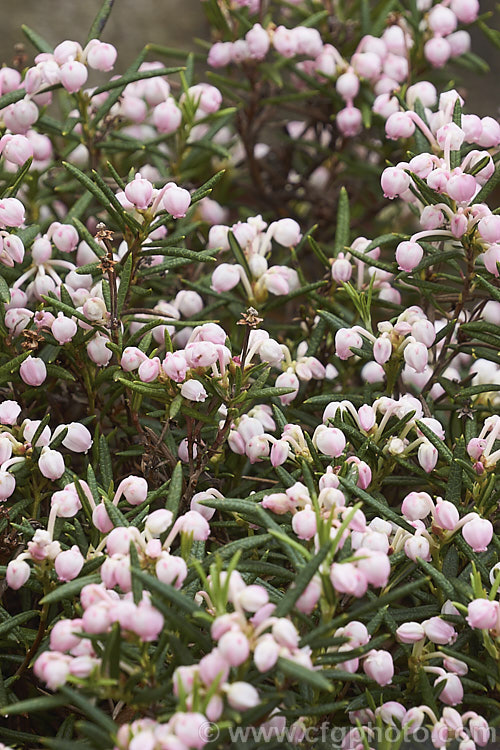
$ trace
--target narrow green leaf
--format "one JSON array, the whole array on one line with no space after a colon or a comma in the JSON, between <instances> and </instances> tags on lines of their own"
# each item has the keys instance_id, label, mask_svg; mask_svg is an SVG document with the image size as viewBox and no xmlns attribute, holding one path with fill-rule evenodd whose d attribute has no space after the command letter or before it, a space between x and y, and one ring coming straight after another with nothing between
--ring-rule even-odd
<instances>
[{"instance_id":1,"label":"narrow green leaf","mask_svg":"<svg viewBox=\"0 0 500 750\"><path fill-rule=\"evenodd\" d=\"M335 256L344 251L345 247L349 246L350 232L350 213L348 193L343 186L340 191L337 207L337 219L334 246L334 250Z\"/></svg>"},{"instance_id":2,"label":"narrow green leaf","mask_svg":"<svg viewBox=\"0 0 500 750\"><path fill-rule=\"evenodd\" d=\"M289 614L298 599L316 573L319 567L332 548L330 544L324 544L316 555L308 561L300 571L295 579L293 587L290 587L283 598L279 602L274 613L275 617L283 617Z\"/></svg>"},{"instance_id":3,"label":"narrow green leaf","mask_svg":"<svg viewBox=\"0 0 500 750\"><path fill-rule=\"evenodd\" d=\"M140 570L136 570L136 575L139 579L149 591L163 600L169 605L173 605L186 614L192 615L197 612L203 612L198 605L184 593L175 589L174 587L164 583Z\"/></svg>"},{"instance_id":4,"label":"narrow green leaf","mask_svg":"<svg viewBox=\"0 0 500 750\"><path fill-rule=\"evenodd\" d=\"M120 646L122 638L120 626L118 622L114 622L112 626L111 630L107 635L106 642L102 658L102 666L103 672L108 674L109 678L118 680L120 673ZM131 546L136 550L135 546L132 543Z\"/></svg>"},{"instance_id":5,"label":"narrow green leaf","mask_svg":"<svg viewBox=\"0 0 500 750\"><path fill-rule=\"evenodd\" d=\"M242 266L248 278L251 280L252 276L246 257L232 231L228 231L228 239L231 250L238 264Z\"/></svg>"},{"instance_id":6,"label":"narrow green leaf","mask_svg":"<svg viewBox=\"0 0 500 750\"><path fill-rule=\"evenodd\" d=\"M87 585L100 582L102 577L98 574L91 574L93 575L84 576L68 582L58 587L44 596L40 601L41 604L51 604L66 599L71 599L81 592L82 588Z\"/></svg>"},{"instance_id":7,"label":"narrow green leaf","mask_svg":"<svg viewBox=\"0 0 500 750\"><path fill-rule=\"evenodd\" d=\"M41 711L47 711L66 704L67 700L64 696L56 695L47 695L17 702L0 708L0 714L6 716L35 713Z\"/></svg>"},{"instance_id":8,"label":"narrow green leaf","mask_svg":"<svg viewBox=\"0 0 500 750\"><path fill-rule=\"evenodd\" d=\"M328 258L323 251L320 246L318 242L310 235L307 239L310 246L314 253L318 259L326 268L330 268L330 263Z\"/></svg>"},{"instance_id":9,"label":"narrow green leaf","mask_svg":"<svg viewBox=\"0 0 500 750\"><path fill-rule=\"evenodd\" d=\"M86 44L93 39L99 39L108 20L115 0L104 0L103 4L95 17L87 37Z\"/></svg>"},{"instance_id":10,"label":"narrow green leaf","mask_svg":"<svg viewBox=\"0 0 500 750\"><path fill-rule=\"evenodd\" d=\"M173 513L175 518L177 516L183 488L183 473L182 464L179 460L174 469L170 481L165 507Z\"/></svg>"},{"instance_id":11,"label":"narrow green leaf","mask_svg":"<svg viewBox=\"0 0 500 750\"><path fill-rule=\"evenodd\" d=\"M117 729L116 725L109 716L94 705L76 690L64 685L58 689L66 698L69 703L79 708L86 717L112 735L115 735Z\"/></svg>"},{"instance_id":12,"label":"narrow green leaf","mask_svg":"<svg viewBox=\"0 0 500 750\"><path fill-rule=\"evenodd\" d=\"M482 276L480 274L476 274L475 278L479 284L485 288L490 294L492 298L498 302L500 302L500 289L498 289L492 284Z\"/></svg>"},{"instance_id":13,"label":"narrow green leaf","mask_svg":"<svg viewBox=\"0 0 500 750\"><path fill-rule=\"evenodd\" d=\"M311 670L297 663L279 656L278 663L278 667L289 677L301 684L305 684L322 691L332 692L334 687L332 683L318 671Z\"/></svg>"},{"instance_id":14,"label":"narrow green leaf","mask_svg":"<svg viewBox=\"0 0 500 750\"><path fill-rule=\"evenodd\" d=\"M19 89L0 96L0 109L3 109L11 104L21 100L27 95L25 89Z\"/></svg>"},{"instance_id":15,"label":"narrow green leaf","mask_svg":"<svg viewBox=\"0 0 500 750\"><path fill-rule=\"evenodd\" d=\"M118 314L121 314L129 289L131 279L132 267L132 256L130 253L120 275L120 284L117 296L117 310Z\"/></svg>"},{"instance_id":16,"label":"narrow green leaf","mask_svg":"<svg viewBox=\"0 0 500 750\"><path fill-rule=\"evenodd\" d=\"M351 247L349 250L349 254L358 259L364 262L369 266L375 267L390 273L394 273L395 269L395 264L392 265L379 260L374 259L368 256L368 258L366 252L360 252L355 250ZM391 240L395 240L397 236L391 234Z\"/></svg>"},{"instance_id":17,"label":"narrow green leaf","mask_svg":"<svg viewBox=\"0 0 500 750\"><path fill-rule=\"evenodd\" d=\"M115 381L124 385L133 391L142 395L151 397L161 401L167 401L168 397L163 387L156 386L152 383L148 384L141 381L132 381L115 375L114 379Z\"/></svg>"},{"instance_id":18,"label":"narrow green leaf","mask_svg":"<svg viewBox=\"0 0 500 750\"><path fill-rule=\"evenodd\" d=\"M418 563L435 582L443 593L446 595L446 598L451 600L455 599L455 591L453 586L449 580L432 564L424 560L419 558Z\"/></svg>"},{"instance_id":19,"label":"narrow green leaf","mask_svg":"<svg viewBox=\"0 0 500 750\"><path fill-rule=\"evenodd\" d=\"M40 614L38 610L30 610L18 613L0 624L0 636L4 636L10 632L10 631L18 626L27 622L35 617Z\"/></svg>"},{"instance_id":20,"label":"narrow green leaf","mask_svg":"<svg viewBox=\"0 0 500 750\"><path fill-rule=\"evenodd\" d=\"M358 497L362 501L376 510L379 515L384 519L392 521L399 526L413 533L414 529L410 524L406 522L402 516L390 507L385 505L379 500L372 496L364 490L356 486L352 481L345 478L340 475L338 478L342 486L349 490L354 498Z\"/></svg>"},{"instance_id":21,"label":"narrow green leaf","mask_svg":"<svg viewBox=\"0 0 500 750\"><path fill-rule=\"evenodd\" d=\"M460 100L457 96L453 112L453 121L460 129L462 125L462 109ZM460 165L461 161L461 149L451 151L450 156L450 161L451 169L454 169Z\"/></svg>"},{"instance_id":22,"label":"narrow green leaf","mask_svg":"<svg viewBox=\"0 0 500 750\"><path fill-rule=\"evenodd\" d=\"M482 203L495 188L500 181L500 165L493 174L477 194L474 198L474 204Z\"/></svg>"},{"instance_id":23,"label":"narrow green leaf","mask_svg":"<svg viewBox=\"0 0 500 750\"><path fill-rule=\"evenodd\" d=\"M294 391L294 388L282 387L276 387L271 387L254 390L250 389L247 393L248 398L257 399L268 399L274 397L285 395Z\"/></svg>"},{"instance_id":24,"label":"narrow green leaf","mask_svg":"<svg viewBox=\"0 0 500 750\"><path fill-rule=\"evenodd\" d=\"M53 47L44 39L38 33L34 31L28 26L23 24L21 28L25 36L38 51L44 53L53 53Z\"/></svg>"},{"instance_id":25,"label":"narrow green leaf","mask_svg":"<svg viewBox=\"0 0 500 750\"><path fill-rule=\"evenodd\" d=\"M497 29L493 29L487 26L487 25L483 20L479 20L477 24L481 30L493 45L500 49L500 33Z\"/></svg>"},{"instance_id":26,"label":"narrow green leaf","mask_svg":"<svg viewBox=\"0 0 500 750\"><path fill-rule=\"evenodd\" d=\"M10 303L10 292L8 284L2 276L0 276L0 301L6 303Z\"/></svg>"},{"instance_id":27,"label":"narrow green leaf","mask_svg":"<svg viewBox=\"0 0 500 750\"><path fill-rule=\"evenodd\" d=\"M118 88L124 87L131 83L160 76L171 75L185 69L183 67L177 66L178 67L158 68L148 71L143 71L126 74L99 87L93 92L93 96Z\"/></svg>"},{"instance_id":28,"label":"narrow green leaf","mask_svg":"<svg viewBox=\"0 0 500 750\"><path fill-rule=\"evenodd\" d=\"M219 171L192 194L191 199L191 203L195 203L210 193L218 182L219 182L224 175L227 170L223 169Z\"/></svg>"},{"instance_id":29,"label":"narrow green leaf","mask_svg":"<svg viewBox=\"0 0 500 750\"><path fill-rule=\"evenodd\" d=\"M140 570L140 564L136 546L133 540L130 544L130 564L132 584L133 599L135 604L139 604L142 599L143 593L143 589L142 584L135 574L137 570Z\"/></svg>"},{"instance_id":30,"label":"narrow green leaf","mask_svg":"<svg viewBox=\"0 0 500 750\"><path fill-rule=\"evenodd\" d=\"M80 182L85 189L95 197L98 202L106 208L109 206L109 202L106 196L100 188L85 174L76 166L67 162L63 161L62 164L67 171ZM101 256L104 252L101 247L100 249L100 254Z\"/></svg>"},{"instance_id":31,"label":"narrow green leaf","mask_svg":"<svg viewBox=\"0 0 500 750\"><path fill-rule=\"evenodd\" d=\"M452 452L440 438L426 425L417 419L416 424L418 428L429 441L437 450L440 456L445 462L449 464L452 462L453 456Z\"/></svg>"},{"instance_id":32,"label":"narrow green leaf","mask_svg":"<svg viewBox=\"0 0 500 750\"><path fill-rule=\"evenodd\" d=\"M19 188L23 182L24 178L28 173L34 158L31 157L19 168L13 177L13 179L2 194L2 198L6 198L15 197Z\"/></svg>"},{"instance_id":33,"label":"narrow green leaf","mask_svg":"<svg viewBox=\"0 0 500 750\"><path fill-rule=\"evenodd\" d=\"M99 441L99 465L103 484L107 491L113 481L113 470L111 457L107 440L104 435L101 435Z\"/></svg>"},{"instance_id":34,"label":"narrow green leaf","mask_svg":"<svg viewBox=\"0 0 500 750\"><path fill-rule=\"evenodd\" d=\"M65 220L67 223L72 222L74 218L78 219L82 216L89 206L92 201L93 196L88 192L86 192L77 199L73 204L66 215ZM78 273L85 273L89 271L83 271L82 267L79 267L76 269Z\"/></svg>"},{"instance_id":35,"label":"narrow green leaf","mask_svg":"<svg viewBox=\"0 0 500 750\"><path fill-rule=\"evenodd\" d=\"M471 396L477 395L481 393L488 392L496 392L500 390L500 384L491 383L491 384L472 386L459 390L456 395L457 399L469 398Z\"/></svg>"},{"instance_id":36,"label":"narrow green leaf","mask_svg":"<svg viewBox=\"0 0 500 750\"><path fill-rule=\"evenodd\" d=\"M111 521L115 527L119 526L123 527L127 527L130 525L128 521L121 511L109 500L103 499L104 504L108 515Z\"/></svg>"}]
</instances>

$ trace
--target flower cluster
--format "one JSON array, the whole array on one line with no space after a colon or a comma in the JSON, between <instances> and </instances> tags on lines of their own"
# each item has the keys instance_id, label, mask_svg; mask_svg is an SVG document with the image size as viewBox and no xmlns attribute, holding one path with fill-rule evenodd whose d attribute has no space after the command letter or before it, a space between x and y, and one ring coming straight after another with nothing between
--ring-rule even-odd
<instances>
[{"instance_id":1,"label":"flower cluster","mask_svg":"<svg viewBox=\"0 0 500 750\"><path fill-rule=\"evenodd\" d=\"M223 68L231 64L256 64L266 59L271 49L286 60L294 60L298 71L321 82L334 81L336 93L346 106L336 113L336 125L344 137L353 137L360 133L363 126L362 111L353 104L364 83L375 95L374 112L387 117L398 105L393 93L399 90L409 78L409 62L412 49L415 45L411 25L403 19L396 24L388 25L380 36L364 35L350 58L346 60L333 44L325 43L317 29L300 25L291 28L271 23L265 28L257 22L246 32L244 37L233 41L216 41L209 50L208 63L215 68ZM432 67L441 68L450 60L469 52L471 44L470 34L464 29L456 30L459 24L470 25L476 21L479 11L479 0L445 2L434 5L430 1L420 4L418 10L423 15L420 30L424 37L423 54ZM409 88L408 94L415 95L420 84Z\"/></svg>"}]
</instances>

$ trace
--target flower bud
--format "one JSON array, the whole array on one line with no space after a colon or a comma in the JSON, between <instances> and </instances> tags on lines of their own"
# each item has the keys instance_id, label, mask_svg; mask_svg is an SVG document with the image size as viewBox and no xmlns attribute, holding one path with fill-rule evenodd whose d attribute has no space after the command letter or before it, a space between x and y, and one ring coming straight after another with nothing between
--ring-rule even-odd
<instances>
[{"instance_id":1,"label":"flower bud","mask_svg":"<svg viewBox=\"0 0 500 750\"><path fill-rule=\"evenodd\" d=\"M189 192L183 188L178 187L175 183L168 183L165 190L162 201L164 209L174 217L172 218L180 218L184 217L191 203L191 196Z\"/></svg>"},{"instance_id":2,"label":"flower bud","mask_svg":"<svg viewBox=\"0 0 500 750\"><path fill-rule=\"evenodd\" d=\"M352 267L351 262L344 257L343 253L339 253L339 256L335 260L332 265L331 270L332 279L337 283L344 283L349 281L352 275Z\"/></svg>"},{"instance_id":3,"label":"flower bud","mask_svg":"<svg viewBox=\"0 0 500 750\"><path fill-rule=\"evenodd\" d=\"M298 512L293 516L292 523L292 527L295 533L300 539L307 540L313 538L317 531L317 521L315 512L309 507L308 507Z\"/></svg>"},{"instance_id":4,"label":"flower bud","mask_svg":"<svg viewBox=\"0 0 500 750\"><path fill-rule=\"evenodd\" d=\"M120 483L118 492L121 489L126 500L130 505L140 505L146 500L148 489L147 481L143 477L133 476L129 476Z\"/></svg>"},{"instance_id":5,"label":"flower bud","mask_svg":"<svg viewBox=\"0 0 500 750\"><path fill-rule=\"evenodd\" d=\"M61 444L68 449L76 453L86 453L91 447L93 442L91 434L87 428L82 424L73 422L67 425L60 425L54 432L54 437L65 428L68 430Z\"/></svg>"},{"instance_id":6,"label":"flower bud","mask_svg":"<svg viewBox=\"0 0 500 750\"><path fill-rule=\"evenodd\" d=\"M409 187L411 180L410 176L408 173L397 167L388 167L383 172L381 178L381 184L385 198L392 199L405 192Z\"/></svg>"},{"instance_id":7,"label":"flower bud","mask_svg":"<svg viewBox=\"0 0 500 750\"><path fill-rule=\"evenodd\" d=\"M419 264L423 257L423 248L417 242L405 241L397 245L396 254L396 259L398 263L398 268L403 271L410 272L414 270Z\"/></svg>"},{"instance_id":8,"label":"flower bud","mask_svg":"<svg viewBox=\"0 0 500 750\"><path fill-rule=\"evenodd\" d=\"M81 502L75 489L70 485L66 485L65 489L54 492L51 497L51 507L57 506L57 517L69 518L74 517L81 508L82 507Z\"/></svg>"},{"instance_id":9,"label":"flower bud","mask_svg":"<svg viewBox=\"0 0 500 750\"><path fill-rule=\"evenodd\" d=\"M493 533L493 527L490 521L478 517L478 518L468 521L462 528L462 534L467 543L470 545L475 552L482 552L486 550L492 539Z\"/></svg>"},{"instance_id":10,"label":"flower bud","mask_svg":"<svg viewBox=\"0 0 500 750\"><path fill-rule=\"evenodd\" d=\"M77 331L77 326L73 319L66 317L61 311L51 324L51 331L55 339L62 345L71 341Z\"/></svg>"},{"instance_id":11,"label":"flower bud","mask_svg":"<svg viewBox=\"0 0 500 750\"><path fill-rule=\"evenodd\" d=\"M213 650L202 658L199 663L199 675L203 683L209 688L216 679L223 683L227 681L229 674L229 664L220 651L219 648L214 648ZM229 633L233 631L226 631Z\"/></svg>"},{"instance_id":12,"label":"flower bud","mask_svg":"<svg viewBox=\"0 0 500 750\"><path fill-rule=\"evenodd\" d=\"M227 690L227 699L230 706L238 711L244 711L257 706L261 700L256 688L249 684L249 683L237 681L230 684Z\"/></svg>"},{"instance_id":13,"label":"flower bud","mask_svg":"<svg viewBox=\"0 0 500 750\"><path fill-rule=\"evenodd\" d=\"M74 93L80 90L88 79L88 72L85 65L75 60L70 60L62 65L60 70L61 76L61 82L64 88L70 93Z\"/></svg>"},{"instance_id":14,"label":"flower bud","mask_svg":"<svg viewBox=\"0 0 500 750\"><path fill-rule=\"evenodd\" d=\"M152 382L157 379L160 371L161 365L160 361L158 357L154 357L151 359L147 358L142 361L138 369L138 375L141 381L147 383Z\"/></svg>"},{"instance_id":15,"label":"flower bud","mask_svg":"<svg viewBox=\"0 0 500 750\"><path fill-rule=\"evenodd\" d=\"M47 447L43 447L40 457L38 461L38 466L42 475L49 479L54 480L59 479L64 474L65 468L64 460L62 454L56 450L53 450Z\"/></svg>"},{"instance_id":16,"label":"flower bud","mask_svg":"<svg viewBox=\"0 0 500 750\"><path fill-rule=\"evenodd\" d=\"M105 534L111 531L114 527L114 525L110 519L105 506L104 503L99 503L94 509L92 513L92 521L94 525L101 533Z\"/></svg>"},{"instance_id":17,"label":"flower bud","mask_svg":"<svg viewBox=\"0 0 500 750\"><path fill-rule=\"evenodd\" d=\"M162 614L148 603L143 600L137 607L134 615L131 621L131 629L139 636L142 641L149 642L153 641L157 639L164 625L164 619Z\"/></svg>"},{"instance_id":18,"label":"flower bud","mask_svg":"<svg viewBox=\"0 0 500 750\"><path fill-rule=\"evenodd\" d=\"M468 25L473 23L477 18L480 9L479 0L451 0L450 7L452 11L461 23Z\"/></svg>"},{"instance_id":19,"label":"flower bud","mask_svg":"<svg viewBox=\"0 0 500 750\"><path fill-rule=\"evenodd\" d=\"M348 70L347 72L340 75L337 79L335 86L338 94L347 102L351 101L358 95L360 84L358 76L352 71Z\"/></svg>"},{"instance_id":20,"label":"flower bud","mask_svg":"<svg viewBox=\"0 0 500 750\"><path fill-rule=\"evenodd\" d=\"M263 586L255 584L247 586L238 593L236 598L237 598L238 603L245 611L255 613L267 604L269 600L269 594Z\"/></svg>"},{"instance_id":21,"label":"flower bud","mask_svg":"<svg viewBox=\"0 0 500 750\"><path fill-rule=\"evenodd\" d=\"M440 645L452 644L457 639L457 634L453 626L437 616L423 622L422 626L428 639L434 643Z\"/></svg>"},{"instance_id":22,"label":"flower bud","mask_svg":"<svg viewBox=\"0 0 500 750\"><path fill-rule=\"evenodd\" d=\"M84 564L84 558L77 545L72 545L71 549L61 552L56 558L54 564L58 579L64 582L72 580L78 576Z\"/></svg>"},{"instance_id":23,"label":"flower bud","mask_svg":"<svg viewBox=\"0 0 500 750\"><path fill-rule=\"evenodd\" d=\"M339 457L344 451L346 444L346 440L344 435L339 429L323 425L319 425L316 429L313 435L313 444L319 451L325 455L333 457Z\"/></svg>"},{"instance_id":24,"label":"flower bud","mask_svg":"<svg viewBox=\"0 0 500 750\"><path fill-rule=\"evenodd\" d=\"M137 208L143 210L147 208L151 201L153 196L153 186L151 182L141 177L140 173L136 173L134 179L126 185L124 190L126 198Z\"/></svg>"},{"instance_id":25,"label":"flower bud","mask_svg":"<svg viewBox=\"0 0 500 750\"><path fill-rule=\"evenodd\" d=\"M96 40L91 40L87 47L87 62L90 67L96 70L107 72L112 70L117 57L117 50L113 45Z\"/></svg>"},{"instance_id":26,"label":"flower bud","mask_svg":"<svg viewBox=\"0 0 500 750\"><path fill-rule=\"evenodd\" d=\"M17 198L5 198L0 201L0 225L10 227L20 227L24 224L25 216L25 212L24 205Z\"/></svg>"},{"instance_id":27,"label":"flower bud","mask_svg":"<svg viewBox=\"0 0 500 750\"><path fill-rule=\"evenodd\" d=\"M420 641L425 638L425 631L421 624L416 622L407 622L398 627L396 631L396 636L399 642L406 644L412 644Z\"/></svg>"},{"instance_id":28,"label":"flower bud","mask_svg":"<svg viewBox=\"0 0 500 750\"><path fill-rule=\"evenodd\" d=\"M285 218L272 223L270 227L273 237L277 242L285 247L290 247L298 244L302 236L298 223L294 219Z\"/></svg>"},{"instance_id":29,"label":"flower bud","mask_svg":"<svg viewBox=\"0 0 500 750\"><path fill-rule=\"evenodd\" d=\"M459 512L455 505L449 501L438 500L434 513L434 523L444 529L453 531L459 522Z\"/></svg>"},{"instance_id":30,"label":"flower bud","mask_svg":"<svg viewBox=\"0 0 500 750\"><path fill-rule=\"evenodd\" d=\"M483 747L487 745L490 738L490 730L487 720L477 714L469 720L469 729L472 740L481 747Z\"/></svg>"},{"instance_id":31,"label":"flower bud","mask_svg":"<svg viewBox=\"0 0 500 750\"><path fill-rule=\"evenodd\" d=\"M405 555L414 562L417 562L418 558L428 561L431 559L430 552L430 546L428 540L420 534L417 534L408 538L405 543L404 547Z\"/></svg>"},{"instance_id":32,"label":"flower bud","mask_svg":"<svg viewBox=\"0 0 500 750\"><path fill-rule=\"evenodd\" d=\"M352 106L348 106L337 113L336 122L338 129L343 136L347 138L356 136L362 131L362 112L357 108Z\"/></svg>"},{"instance_id":33,"label":"flower bud","mask_svg":"<svg viewBox=\"0 0 500 750\"><path fill-rule=\"evenodd\" d=\"M290 393L279 396L282 405L288 405L295 399L298 393L300 385L299 379L291 369L285 372L284 372L277 377L275 382L275 386L293 389Z\"/></svg>"},{"instance_id":34,"label":"flower bud","mask_svg":"<svg viewBox=\"0 0 500 750\"><path fill-rule=\"evenodd\" d=\"M41 385L45 380L47 375L47 371L45 363L41 358L36 358L29 356L20 365L19 373L23 381L28 385L36 387Z\"/></svg>"},{"instance_id":35,"label":"flower bud","mask_svg":"<svg viewBox=\"0 0 500 750\"><path fill-rule=\"evenodd\" d=\"M6 580L9 587L15 590L19 590L30 577L31 569L27 562L23 560L14 559L8 563L6 573Z\"/></svg>"},{"instance_id":36,"label":"flower bud","mask_svg":"<svg viewBox=\"0 0 500 750\"><path fill-rule=\"evenodd\" d=\"M231 63L233 55L233 43L229 42L216 42L210 49L207 60L209 65L214 68L225 67ZM247 36L252 32L252 28L247 34ZM248 45L250 41L246 40Z\"/></svg>"},{"instance_id":37,"label":"flower bud","mask_svg":"<svg viewBox=\"0 0 500 750\"><path fill-rule=\"evenodd\" d=\"M406 139L412 136L415 130L415 124L410 115L406 112L399 112L399 111L390 115L385 124L385 131L388 138L395 140L402 138Z\"/></svg>"},{"instance_id":38,"label":"flower bud","mask_svg":"<svg viewBox=\"0 0 500 750\"><path fill-rule=\"evenodd\" d=\"M107 348L106 344L109 340L108 338L97 333L86 346L88 356L97 366L105 366L111 358L113 354L111 350Z\"/></svg>"},{"instance_id":39,"label":"flower bud","mask_svg":"<svg viewBox=\"0 0 500 750\"><path fill-rule=\"evenodd\" d=\"M221 654L230 666L235 667L239 666L245 662L249 655L250 651L248 640L244 634L238 629L231 629L222 635L218 642L218 648Z\"/></svg>"},{"instance_id":40,"label":"flower bud","mask_svg":"<svg viewBox=\"0 0 500 750\"><path fill-rule=\"evenodd\" d=\"M388 557L385 553L366 548L359 548L357 551L357 567L364 575L369 583L376 588L383 587L387 585L390 573L390 562Z\"/></svg>"},{"instance_id":41,"label":"flower bud","mask_svg":"<svg viewBox=\"0 0 500 750\"><path fill-rule=\"evenodd\" d=\"M451 198L459 203L468 203L473 197L479 188L478 184L473 176L465 173L462 173L451 177L448 181L446 191Z\"/></svg>"},{"instance_id":42,"label":"flower bud","mask_svg":"<svg viewBox=\"0 0 500 750\"><path fill-rule=\"evenodd\" d=\"M68 651L79 646L81 639L77 633L81 633L82 619L72 619L74 620L64 619L55 623L50 633L50 646L53 651Z\"/></svg>"},{"instance_id":43,"label":"flower bud","mask_svg":"<svg viewBox=\"0 0 500 750\"><path fill-rule=\"evenodd\" d=\"M394 673L394 667L391 654L389 652L381 650L371 650L363 663L363 669L366 675L376 682L382 687L386 685L391 684Z\"/></svg>"},{"instance_id":44,"label":"flower bud","mask_svg":"<svg viewBox=\"0 0 500 750\"><path fill-rule=\"evenodd\" d=\"M341 360L345 360L353 356L353 353L350 347L361 348L363 343L361 336L357 332L347 328L340 328L335 335L335 350L337 355Z\"/></svg>"},{"instance_id":45,"label":"flower bud","mask_svg":"<svg viewBox=\"0 0 500 750\"><path fill-rule=\"evenodd\" d=\"M259 672L263 673L268 671L274 667L281 651L281 647L269 633L260 638L254 650L254 662Z\"/></svg>"},{"instance_id":46,"label":"flower bud","mask_svg":"<svg viewBox=\"0 0 500 750\"><path fill-rule=\"evenodd\" d=\"M176 526L181 533L193 534L193 539L196 541L206 541L210 534L210 527L206 519L199 513L195 511L189 511L178 518L176 522Z\"/></svg>"},{"instance_id":47,"label":"flower bud","mask_svg":"<svg viewBox=\"0 0 500 750\"><path fill-rule=\"evenodd\" d=\"M434 682L434 687L439 686L444 682L444 686L439 693L439 700L448 705L453 706L457 705L462 702L464 693L462 683L457 675L448 673L437 678Z\"/></svg>"},{"instance_id":48,"label":"flower bud","mask_svg":"<svg viewBox=\"0 0 500 750\"><path fill-rule=\"evenodd\" d=\"M3 136L0 142L0 149L7 160L18 166L22 166L27 160L33 157L33 149L31 143L25 136L20 134L14 135L7 134Z\"/></svg>"},{"instance_id":49,"label":"flower bud","mask_svg":"<svg viewBox=\"0 0 500 750\"><path fill-rule=\"evenodd\" d=\"M5 400L0 403L0 423L4 425L15 425L18 417L21 411L21 407L16 401L10 400Z\"/></svg>"},{"instance_id":50,"label":"flower bud","mask_svg":"<svg viewBox=\"0 0 500 750\"><path fill-rule=\"evenodd\" d=\"M434 68L442 68L451 56L451 47L445 38L435 36L427 41L424 46L424 54L426 58Z\"/></svg>"},{"instance_id":51,"label":"flower bud","mask_svg":"<svg viewBox=\"0 0 500 750\"><path fill-rule=\"evenodd\" d=\"M404 358L406 363L418 373L423 372L428 362L428 350L425 344L415 341L406 346L404 350Z\"/></svg>"},{"instance_id":52,"label":"flower bud","mask_svg":"<svg viewBox=\"0 0 500 750\"><path fill-rule=\"evenodd\" d=\"M439 3L430 10L428 17L428 25L435 35L442 36L447 36L455 30L457 25L457 17L451 9Z\"/></svg>"},{"instance_id":53,"label":"flower bud","mask_svg":"<svg viewBox=\"0 0 500 750\"><path fill-rule=\"evenodd\" d=\"M500 242L500 215L490 214L483 217L478 223L477 228L480 235L483 240L488 243L496 243Z\"/></svg>"},{"instance_id":54,"label":"flower bud","mask_svg":"<svg viewBox=\"0 0 500 750\"><path fill-rule=\"evenodd\" d=\"M186 376L188 365L185 357L179 352L167 352L162 365L162 369L167 376L178 383L183 382Z\"/></svg>"},{"instance_id":55,"label":"flower bud","mask_svg":"<svg viewBox=\"0 0 500 750\"><path fill-rule=\"evenodd\" d=\"M426 441L419 446L417 457L420 465L426 473L430 473L435 468L438 457L438 451L432 444Z\"/></svg>"},{"instance_id":56,"label":"flower bud","mask_svg":"<svg viewBox=\"0 0 500 750\"><path fill-rule=\"evenodd\" d=\"M157 559L155 570L158 579L164 583L171 585L178 589L182 588L182 584L187 575L188 571L185 561L181 557L167 554L165 551L158 560Z\"/></svg>"},{"instance_id":57,"label":"flower bud","mask_svg":"<svg viewBox=\"0 0 500 750\"><path fill-rule=\"evenodd\" d=\"M498 601L491 601L488 599L476 599L469 603L468 608L468 615L466 619L470 627L485 630L489 630L496 627L500 608Z\"/></svg>"}]
</instances>

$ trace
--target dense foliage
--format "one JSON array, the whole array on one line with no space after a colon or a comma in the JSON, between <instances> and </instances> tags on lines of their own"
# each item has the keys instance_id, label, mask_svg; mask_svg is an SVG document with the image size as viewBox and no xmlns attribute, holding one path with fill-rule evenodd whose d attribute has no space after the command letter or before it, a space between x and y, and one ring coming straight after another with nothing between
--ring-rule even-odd
<instances>
[{"instance_id":1,"label":"dense foliage","mask_svg":"<svg viewBox=\"0 0 500 750\"><path fill-rule=\"evenodd\" d=\"M54 50L29 27L23 29L36 52L0 69L0 440L1 560L0 747L7 748L170 750L312 746L348 750L397 750L403 741L470 750L494 740L500 720L500 541L498 525L500 438L500 216L494 206L500 127L496 119L467 112L465 92L450 82L450 62L481 72L486 65L470 49L469 25L475 24L500 47L500 33L490 28L477 0L302 1L204 0L212 36L194 55L150 44L123 74L114 46L99 40L114 1L106 0L85 42L63 41Z\"/></svg>"}]
</instances>

